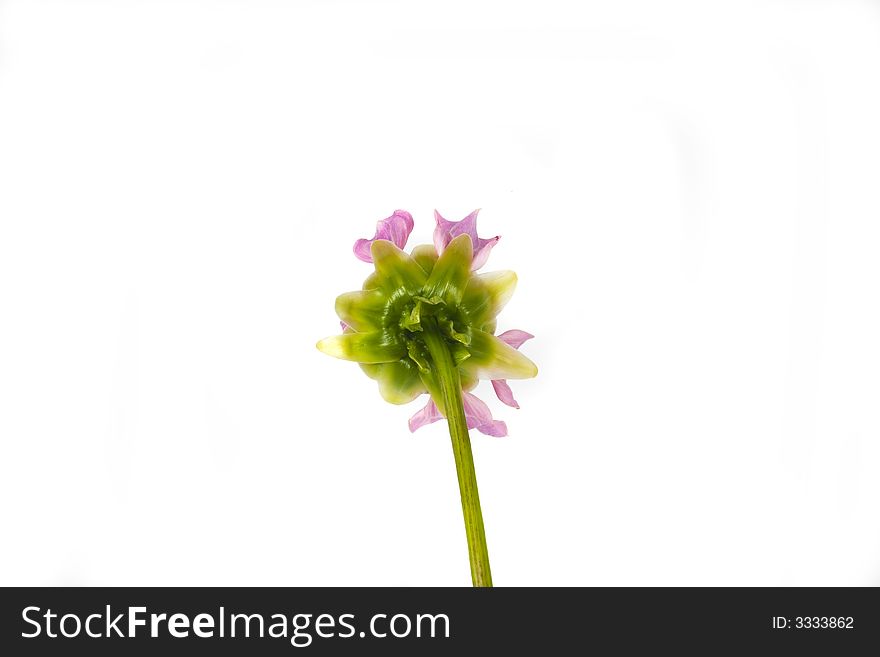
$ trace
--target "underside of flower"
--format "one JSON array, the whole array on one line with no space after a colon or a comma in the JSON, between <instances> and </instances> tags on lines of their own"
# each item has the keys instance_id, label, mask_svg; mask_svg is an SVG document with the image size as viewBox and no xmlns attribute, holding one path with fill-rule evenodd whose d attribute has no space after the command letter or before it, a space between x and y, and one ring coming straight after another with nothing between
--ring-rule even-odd
<instances>
[{"instance_id":1,"label":"underside of flower","mask_svg":"<svg viewBox=\"0 0 880 657\"><path fill-rule=\"evenodd\" d=\"M414 226L410 213L400 210L378 222L373 239L358 239L353 248L356 257L374 265L375 271L366 279L361 290L342 294L335 302L343 333L317 342L318 350L335 357L358 362L366 374L378 382L381 395L391 403L404 404L427 392L430 401L409 419L410 431L446 418L458 480L473 585L481 587L493 585L469 433L472 428L491 436L507 436L507 424L493 418L487 405L470 392L481 378L490 380L501 402L519 408L506 380L536 377L535 364L517 350L532 334L515 330L496 335L496 317L513 293L517 278L511 271L476 274L500 238L483 239L477 235L477 210L458 222L448 221L435 211L434 245L416 246L409 255L402 250Z\"/></svg>"},{"instance_id":2,"label":"underside of flower","mask_svg":"<svg viewBox=\"0 0 880 657\"><path fill-rule=\"evenodd\" d=\"M316 346L329 355L359 363L366 374L377 381L382 397L393 404L406 404L425 392L431 395L431 402L410 421L412 431L445 415L444 403L430 346L444 345L451 356L463 391L468 425L490 435L506 435L506 424L493 420L485 404L468 393L480 379L491 380L500 399L506 404L518 407L505 380L535 377L537 371L535 364L516 349L532 335L519 331L495 336L496 317L513 294L517 276L511 271L478 274L473 271L475 258L471 232L475 234L475 224L470 217L461 223L468 228L445 242L441 251L431 245L417 246L409 255L399 248L402 244L379 238L369 240L369 257L375 268L360 290L339 295L336 302L336 311L345 328L343 334L324 339ZM409 232L412 226L408 212L404 218L399 211L384 222L392 222ZM381 222L376 234L384 230Z\"/></svg>"}]
</instances>

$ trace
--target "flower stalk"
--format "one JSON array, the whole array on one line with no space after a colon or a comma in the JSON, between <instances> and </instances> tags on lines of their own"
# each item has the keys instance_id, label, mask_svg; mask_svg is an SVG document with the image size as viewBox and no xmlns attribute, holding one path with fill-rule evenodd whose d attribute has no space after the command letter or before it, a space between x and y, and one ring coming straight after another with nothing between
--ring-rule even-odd
<instances>
[{"instance_id":1,"label":"flower stalk","mask_svg":"<svg viewBox=\"0 0 880 657\"><path fill-rule=\"evenodd\" d=\"M471 445L464 408L460 377L451 353L435 321L423 323L424 340L435 369L445 408L459 485L473 587L492 587L492 582L489 558Z\"/></svg>"}]
</instances>

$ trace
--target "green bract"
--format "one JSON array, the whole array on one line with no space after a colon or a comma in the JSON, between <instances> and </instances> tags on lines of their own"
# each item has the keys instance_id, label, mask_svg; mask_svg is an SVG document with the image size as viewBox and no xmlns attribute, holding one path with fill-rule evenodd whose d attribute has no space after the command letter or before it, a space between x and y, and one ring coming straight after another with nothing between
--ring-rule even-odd
<instances>
[{"instance_id":1,"label":"green bract","mask_svg":"<svg viewBox=\"0 0 880 657\"><path fill-rule=\"evenodd\" d=\"M429 393L441 412L445 413L443 398L426 340L439 335L449 349L460 377L462 390L471 390L479 379L520 379L534 377L538 369L532 361L494 335L497 315L512 295L517 281L515 273L506 271L477 274L471 271L473 249L470 235L461 234L450 241L439 257L432 245L415 246L410 256L388 240L379 239L373 242L370 250L375 270L366 280L362 290L341 294L336 301L336 312L346 327L343 334L321 340L316 346L326 354L360 363L366 374L377 381L383 398L394 404L408 403L424 392Z\"/></svg>"}]
</instances>

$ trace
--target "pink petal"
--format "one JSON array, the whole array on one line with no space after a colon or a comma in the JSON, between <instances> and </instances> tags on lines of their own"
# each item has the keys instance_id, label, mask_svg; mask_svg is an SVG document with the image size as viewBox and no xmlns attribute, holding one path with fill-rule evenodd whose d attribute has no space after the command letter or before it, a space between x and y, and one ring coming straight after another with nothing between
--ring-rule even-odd
<instances>
[{"instance_id":1,"label":"pink petal","mask_svg":"<svg viewBox=\"0 0 880 657\"><path fill-rule=\"evenodd\" d=\"M519 349L522 344L528 340L534 338L534 335L520 330L508 330L496 337L515 349Z\"/></svg>"},{"instance_id":2,"label":"pink petal","mask_svg":"<svg viewBox=\"0 0 880 657\"><path fill-rule=\"evenodd\" d=\"M414 226L413 218L410 213L403 210L396 210L391 216L378 222L375 234L372 239L360 239L355 242L353 249L355 256L362 261L369 263L373 262L370 249L373 242L380 239L393 242L397 247L403 249Z\"/></svg>"},{"instance_id":3,"label":"pink petal","mask_svg":"<svg viewBox=\"0 0 880 657\"><path fill-rule=\"evenodd\" d=\"M409 419L409 428L411 432L414 432L423 426L433 423L443 418L433 400L429 398L429 400L425 407L420 410Z\"/></svg>"},{"instance_id":4,"label":"pink petal","mask_svg":"<svg viewBox=\"0 0 880 657\"><path fill-rule=\"evenodd\" d=\"M463 234L468 234L472 241L474 252L471 269L475 271L485 264L492 248L500 240L499 236L487 239L479 238L476 225L479 209L474 211L462 220L457 222L445 220L435 209L435 217L436 225L434 233L434 243L439 256L454 237Z\"/></svg>"},{"instance_id":5,"label":"pink petal","mask_svg":"<svg viewBox=\"0 0 880 657\"><path fill-rule=\"evenodd\" d=\"M482 433L492 436L502 437L507 435L507 428L505 422L494 420L487 405L469 392L464 392L463 396L464 408L468 429L476 429ZM426 405L409 419L410 432L414 432L423 426L433 423L443 418L432 398Z\"/></svg>"},{"instance_id":6,"label":"pink petal","mask_svg":"<svg viewBox=\"0 0 880 657\"><path fill-rule=\"evenodd\" d=\"M494 420L487 405L471 393L465 392L463 395L464 406L467 423L469 429L475 428L482 433L490 436L501 437L507 436L507 428L505 422Z\"/></svg>"},{"instance_id":7,"label":"pink petal","mask_svg":"<svg viewBox=\"0 0 880 657\"><path fill-rule=\"evenodd\" d=\"M492 385L499 400L506 405L519 409L520 407L518 403L513 396L512 390L505 380L492 380Z\"/></svg>"}]
</instances>

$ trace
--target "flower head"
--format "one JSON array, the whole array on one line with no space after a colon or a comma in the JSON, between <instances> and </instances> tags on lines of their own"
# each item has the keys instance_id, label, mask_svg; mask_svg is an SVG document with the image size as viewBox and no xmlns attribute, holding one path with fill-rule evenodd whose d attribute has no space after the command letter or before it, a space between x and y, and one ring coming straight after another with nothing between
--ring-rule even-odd
<instances>
[{"instance_id":1,"label":"flower head","mask_svg":"<svg viewBox=\"0 0 880 657\"><path fill-rule=\"evenodd\" d=\"M411 431L445 417L444 401L427 341L439 340L448 348L461 386L468 427L495 436L507 435L506 423L494 420L486 404L470 393L480 379L491 380L499 398L504 403L518 408L506 380L534 377L538 372L534 363L517 350L531 335L522 331L509 331L495 336L496 318L513 293L517 279L513 271L474 273L487 259L489 251L500 238L482 239L476 235L476 211L460 222L448 222L436 213L435 245L416 246L409 255L402 250L414 225L410 213L398 210L390 217L379 222L374 239L356 241L354 249L356 257L374 264L375 271L367 277L361 290L341 294L336 301L336 311L343 324L344 333L321 340L316 347L330 355L359 363L366 374L377 381L382 397L393 404L405 404L426 393L430 395L429 403L409 420Z\"/></svg>"}]
</instances>

